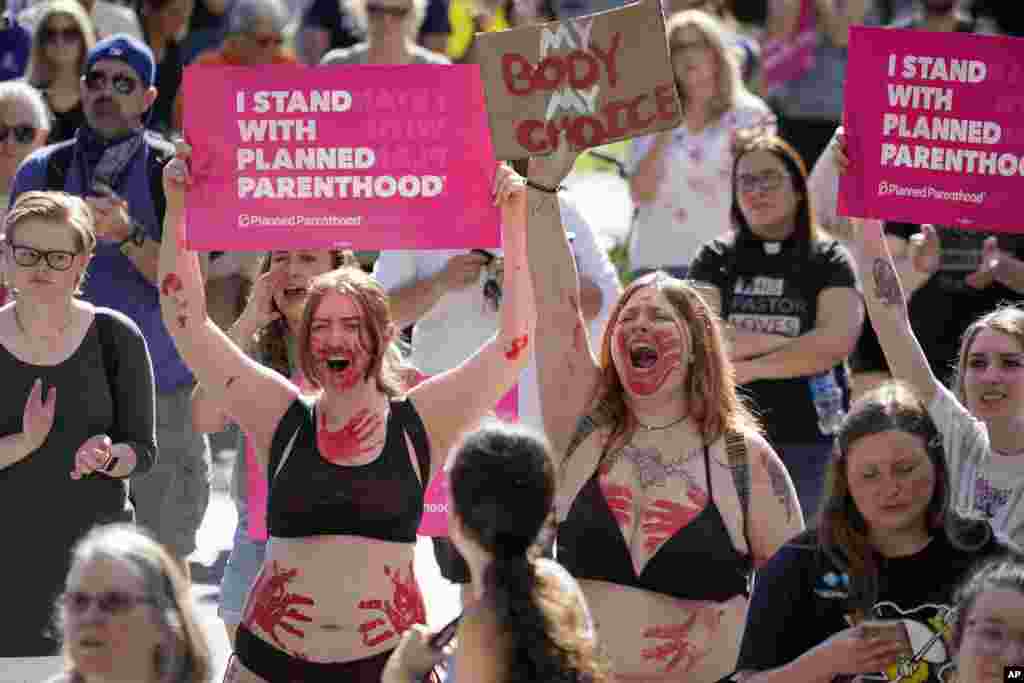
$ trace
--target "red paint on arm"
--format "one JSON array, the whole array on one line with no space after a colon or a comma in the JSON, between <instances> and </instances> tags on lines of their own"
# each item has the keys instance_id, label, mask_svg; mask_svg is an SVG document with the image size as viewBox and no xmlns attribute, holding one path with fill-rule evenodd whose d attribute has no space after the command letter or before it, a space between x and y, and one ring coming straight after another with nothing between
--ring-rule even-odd
<instances>
[{"instance_id":1,"label":"red paint on arm","mask_svg":"<svg viewBox=\"0 0 1024 683\"><path fill-rule=\"evenodd\" d=\"M407 576L403 576L401 570L393 570L389 567L385 567L385 573L390 579L393 588L391 600L369 599L360 600L358 604L359 609L376 611L382 614L361 623L358 629L365 645L373 647L392 638L398 637L416 623L426 624L426 611L424 602L414 575L413 566L410 562ZM382 627L386 629L373 636L373 632Z\"/></svg>"},{"instance_id":2,"label":"red paint on arm","mask_svg":"<svg viewBox=\"0 0 1024 683\"><path fill-rule=\"evenodd\" d=\"M251 631L257 627L283 648L278 632L278 628L298 638L304 638L304 631L291 622L313 622L312 618L300 611L301 606L315 606L315 602L310 596L289 592L286 587L298 576L298 569L283 570L276 561L264 567L252 589L243 622Z\"/></svg>"},{"instance_id":3,"label":"red paint on arm","mask_svg":"<svg viewBox=\"0 0 1024 683\"><path fill-rule=\"evenodd\" d=\"M329 431L326 426L326 416L321 412L321 423L317 433L318 449L329 462L338 463L349 461L371 452L381 444L381 440L373 438L380 428L382 421L379 415L370 413L369 409L364 408L355 414L342 429L336 432Z\"/></svg>"},{"instance_id":4,"label":"red paint on arm","mask_svg":"<svg viewBox=\"0 0 1024 683\"><path fill-rule=\"evenodd\" d=\"M524 334L515 338L506 346L505 353L505 358L510 361L513 361L518 359L521 353L528 345L528 334Z\"/></svg>"},{"instance_id":5,"label":"red paint on arm","mask_svg":"<svg viewBox=\"0 0 1024 683\"><path fill-rule=\"evenodd\" d=\"M176 273L169 273L164 278L161 285L161 294L165 296L169 296L183 289L183 283L180 278Z\"/></svg>"},{"instance_id":6,"label":"red paint on arm","mask_svg":"<svg viewBox=\"0 0 1024 683\"><path fill-rule=\"evenodd\" d=\"M707 494L703 490L691 488L688 494L690 505L682 505L673 501L662 499L655 500L648 509L643 512L641 529L646 536L644 543L644 547L647 552L653 552L677 532L692 522L707 505Z\"/></svg>"}]
</instances>

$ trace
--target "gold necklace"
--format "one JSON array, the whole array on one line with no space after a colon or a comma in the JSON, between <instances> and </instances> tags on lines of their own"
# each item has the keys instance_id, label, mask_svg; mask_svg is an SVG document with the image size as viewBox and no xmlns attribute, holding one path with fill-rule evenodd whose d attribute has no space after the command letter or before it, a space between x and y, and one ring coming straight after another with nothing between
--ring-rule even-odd
<instances>
[{"instance_id":1,"label":"gold necklace","mask_svg":"<svg viewBox=\"0 0 1024 683\"><path fill-rule=\"evenodd\" d=\"M637 424L646 431L658 431L667 429L683 422L689 415L685 414L680 417L665 425L648 425L641 422L637 418Z\"/></svg>"}]
</instances>

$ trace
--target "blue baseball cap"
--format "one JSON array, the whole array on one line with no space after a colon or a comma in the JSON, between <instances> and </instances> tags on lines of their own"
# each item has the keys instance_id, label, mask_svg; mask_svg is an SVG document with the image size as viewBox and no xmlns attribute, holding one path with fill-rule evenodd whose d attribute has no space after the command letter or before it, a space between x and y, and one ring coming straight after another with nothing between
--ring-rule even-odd
<instances>
[{"instance_id":1,"label":"blue baseball cap","mask_svg":"<svg viewBox=\"0 0 1024 683\"><path fill-rule=\"evenodd\" d=\"M97 43L88 53L85 64L86 71L90 70L96 62L105 59L114 59L122 61L132 67L147 88L154 84L156 75L156 66L154 56L150 48L141 41L128 34L116 34Z\"/></svg>"}]
</instances>

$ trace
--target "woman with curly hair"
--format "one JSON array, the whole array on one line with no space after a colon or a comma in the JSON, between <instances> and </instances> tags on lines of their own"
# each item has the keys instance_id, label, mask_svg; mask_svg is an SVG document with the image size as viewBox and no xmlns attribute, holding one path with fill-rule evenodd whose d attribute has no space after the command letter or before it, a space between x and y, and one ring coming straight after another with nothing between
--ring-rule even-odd
<instances>
[{"instance_id":1,"label":"woman with curly hair","mask_svg":"<svg viewBox=\"0 0 1024 683\"><path fill-rule=\"evenodd\" d=\"M384 671L381 683L403 683L420 679L443 658L448 681L585 681L599 683L609 680L606 666L598 650L594 628L583 594L571 576L556 562L538 557L545 525L551 521L556 488L555 468L546 441L525 428L498 423L481 428L467 437L457 451L451 475L452 507L449 514L451 540L468 563L474 597L473 606L459 618L457 632L446 629L432 635L421 625L407 631ZM458 638L456 651L445 650L445 632Z\"/></svg>"},{"instance_id":2,"label":"woman with curly hair","mask_svg":"<svg viewBox=\"0 0 1024 683\"><path fill-rule=\"evenodd\" d=\"M297 355L297 331L301 328L302 314L313 279L338 267L356 265L351 251L297 250L267 252L262 260L259 274L249 292L242 292L247 301L229 332L231 339L256 360L286 377L295 378L299 375ZM240 433L232 471L231 490L238 514L234 542L221 583L221 598L218 609L231 641L241 620L244 599L262 564L266 541L266 506L267 482L251 444L244 433ZM192 403L194 427L198 432L217 432L226 428L230 420L219 397L200 383L193 392Z\"/></svg>"}]
</instances>

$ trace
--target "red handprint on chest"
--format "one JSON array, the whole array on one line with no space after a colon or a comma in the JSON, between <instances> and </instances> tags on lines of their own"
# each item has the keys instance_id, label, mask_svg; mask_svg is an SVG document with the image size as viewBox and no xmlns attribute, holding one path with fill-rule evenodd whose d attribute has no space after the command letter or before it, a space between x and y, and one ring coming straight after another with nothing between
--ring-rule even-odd
<instances>
[{"instance_id":1,"label":"red handprint on chest","mask_svg":"<svg viewBox=\"0 0 1024 683\"><path fill-rule=\"evenodd\" d=\"M326 416L321 413L320 429L317 434L318 447L322 455L329 461L336 464L350 461L372 452L383 444L383 439L376 436L383 421L379 415L370 413L369 409L362 409L353 416L340 431L332 432L326 427Z\"/></svg>"},{"instance_id":2,"label":"red handprint on chest","mask_svg":"<svg viewBox=\"0 0 1024 683\"><path fill-rule=\"evenodd\" d=\"M426 611L424 602L415 579L412 563L410 561L407 576L403 576L401 569L384 568L385 573L391 581L393 592L390 600L370 599L361 600L358 604L359 609L379 612L383 616L378 616L360 624L359 629L364 644L369 647L373 647L389 639L398 637L415 623L426 624Z\"/></svg>"},{"instance_id":3,"label":"red handprint on chest","mask_svg":"<svg viewBox=\"0 0 1024 683\"><path fill-rule=\"evenodd\" d=\"M315 605L314 600L308 596L287 591L287 586L298 576L298 569L283 570L277 562L273 561L270 565L264 567L253 587L247 611L242 622L252 631L257 627L272 638L279 645L284 647L278 634L278 629L303 639L306 632L289 622L312 622L312 618L300 611L299 607Z\"/></svg>"}]
</instances>

